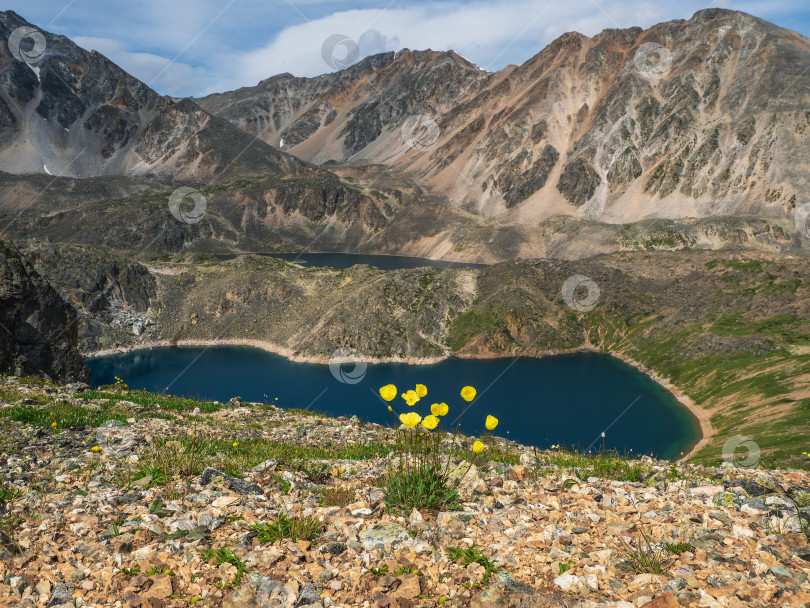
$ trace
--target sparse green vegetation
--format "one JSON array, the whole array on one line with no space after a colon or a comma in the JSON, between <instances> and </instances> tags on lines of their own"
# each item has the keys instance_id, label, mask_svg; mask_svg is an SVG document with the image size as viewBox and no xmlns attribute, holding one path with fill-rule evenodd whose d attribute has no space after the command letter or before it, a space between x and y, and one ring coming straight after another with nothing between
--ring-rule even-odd
<instances>
[{"instance_id":1,"label":"sparse green vegetation","mask_svg":"<svg viewBox=\"0 0 810 608\"><path fill-rule=\"evenodd\" d=\"M280 513L276 522L271 523L255 524L249 528L257 532L257 539L261 542L273 542L287 538L293 541L304 540L312 541L318 538L323 531L324 527L320 521L316 520L309 516L300 518L290 518L284 513Z\"/></svg>"},{"instance_id":2,"label":"sparse green vegetation","mask_svg":"<svg viewBox=\"0 0 810 608\"><path fill-rule=\"evenodd\" d=\"M694 549L690 543L686 542L677 543L673 543L665 542L664 545L665 550L671 554L678 555L685 552L693 551Z\"/></svg>"},{"instance_id":3,"label":"sparse green vegetation","mask_svg":"<svg viewBox=\"0 0 810 608\"><path fill-rule=\"evenodd\" d=\"M17 406L0 411L0 416L6 416L16 421L39 426L50 426L55 422L57 428L64 428L80 426L88 426L97 427L112 419L123 423L127 422L125 411L113 409L105 411L95 411L88 408L64 403L54 403L48 406L41 407Z\"/></svg>"},{"instance_id":4,"label":"sparse green vegetation","mask_svg":"<svg viewBox=\"0 0 810 608\"><path fill-rule=\"evenodd\" d=\"M147 411L161 410L165 411L180 412L192 411L198 408L203 413L211 413L221 409L225 406L207 401L203 401L159 394L141 390L119 391L120 386L112 385L106 391L103 386L98 390L87 390L80 394L81 398L91 400L99 399L108 402L104 405L112 406L119 401L128 401L141 406Z\"/></svg>"},{"instance_id":5,"label":"sparse green vegetation","mask_svg":"<svg viewBox=\"0 0 810 608\"><path fill-rule=\"evenodd\" d=\"M543 452L538 458L538 465L552 465L571 472L583 481L590 477L624 481L642 482L651 471L650 467L639 462L630 461L627 457L613 451L602 451L592 454L558 448L549 452Z\"/></svg>"},{"instance_id":6,"label":"sparse green vegetation","mask_svg":"<svg viewBox=\"0 0 810 608\"><path fill-rule=\"evenodd\" d=\"M308 446L295 443L275 442L262 439L244 439L234 446L233 441L200 434L192 436L184 435L160 439L142 449L140 453L140 466L133 480L151 475L155 484L167 483L200 474L208 466L238 477L244 472L267 460L278 460L281 466L295 470L303 469L311 476L326 472L325 465L309 465L309 461L331 459L360 460L386 456L391 447L385 443L359 444L330 447Z\"/></svg>"},{"instance_id":7,"label":"sparse green vegetation","mask_svg":"<svg viewBox=\"0 0 810 608\"><path fill-rule=\"evenodd\" d=\"M667 549L663 546L656 546L651 537L642 527L635 543L628 543L622 539L624 560L618 563L617 569L638 573L664 574L671 560L667 554Z\"/></svg>"},{"instance_id":8,"label":"sparse green vegetation","mask_svg":"<svg viewBox=\"0 0 810 608\"><path fill-rule=\"evenodd\" d=\"M144 573L145 576L153 576L162 574L173 575L174 573L172 570L164 566L159 566L150 564L150 566Z\"/></svg>"},{"instance_id":9,"label":"sparse green vegetation","mask_svg":"<svg viewBox=\"0 0 810 608\"><path fill-rule=\"evenodd\" d=\"M389 507L405 511L411 508L422 508L430 510L446 509L451 510L460 509L458 493L454 488L448 486L444 475L441 471L429 466L422 466L403 473L391 475L386 483L384 500Z\"/></svg>"},{"instance_id":10,"label":"sparse green vegetation","mask_svg":"<svg viewBox=\"0 0 810 608\"><path fill-rule=\"evenodd\" d=\"M13 554L19 552L21 548L17 545L16 532L17 529L25 520L15 513L14 504L17 499L23 497L23 492L4 480L0 480L0 545Z\"/></svg>"},{"instance_id":11,"label":"sparse green vegetation","mask_svg":"<svg viewBox=\"0 0 810 608\"><path fill-rule=\"evenodd\" d=\"M325 506L347 506L356 500L356 491L352 488L327 488L323 491L322 498L322 504Z\"/></svg>"},{"instance_id":12,"label":"sparse green vegetation","mask_svg":"<svg viewBox=\"0 0 810 608\"><path fill-rule=\"evenodd\" d=\"M474 545L466 549L452 546L449 546L445 549L450 559L465 566L476 563L484 567L485 571L480 582L472 586L486 586L489 582L491 575L500 571L500 569L495 567L493 562Z\"/></svg>"},{"instance_id":13,"label":"sparse green vegetation","mask_svg":"<svg viewBox=\"0 0 810 608\"><path fill-rule=\"evenodd\" d=\"M243 561L228 548L224 547L217 549L207 549L201 554L201 558L218 566L227 563L233 565L237 571L232 582L224 586L238 586L241 581L243 575L250 570Z\"/></svg>"},{"instance_id":14,"label":"sparse green vegetation","mask_svg":"<svg viewBox=\"0 0 810 608\"><path fill-rule=\"evenodd\" d=\"M141 567L136 565L137 566L131 567L123 567L121 568L121 572L127 576L134 576L140 573Z\"/></svg>"},{"instance_id":15,"label":"sparse green vegetation","mask_svg":"<svg viewBox=\"0 0 810 608\"><path fill-rule=\"evenodd\" d=\"M327 414L323 412L311 410L300 408L289 408L288 412L302 416L321 418L326 418Z\"/></svg>"}]
</instances>

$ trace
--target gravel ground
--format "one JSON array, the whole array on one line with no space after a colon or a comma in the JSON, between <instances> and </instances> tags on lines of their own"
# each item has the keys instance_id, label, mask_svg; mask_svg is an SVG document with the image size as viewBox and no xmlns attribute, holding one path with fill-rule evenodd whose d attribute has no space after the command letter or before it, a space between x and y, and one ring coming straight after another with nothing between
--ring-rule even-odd
<instances>
[{"instance_id":1,"label":"gravel ground","mask_svg":"<svg viewBox=\"0 0 810 608\"><path fill-rule=\"evenodd\" d=\"M214 411L166 411L121 399L82 398L83 386L57 387L4 378L0 477L8 499L0 502L0 606L103 606L157 608L183 606L263 607L344 606L407 608L434 606L508 607L669 607L810 606L810 542L802 528L810 487L808 472L697 467L645 459L636 463L645 473L644 483L590 477L584 480L553 464L553 456L501 441L501 453L515 454L512 464L492 461L471 469L453 460L460 479L462 511L396 513L386 509L380 484L389 462L385 455L360 459L291 460L282 455L239 471L221 471L208 465L238 462L226 455L193 455L194 473L171 480L145 474L157 450L177 463L188 456L182 435L246 444L266 440L308 448L359 449L386 441L392 430L351 419L329 419L234 401ZM78 426L15 420L12 411L52 408L56 404L119 414L120 421ZM316 519L322 529L309 540L269 542L251 526L277 522L280 516ZM638 547L646 538L665 558L657 574L628 566L628 546ZM469 563L447 548L479 549L481 558Z\"/></svg>"}]
</instances>

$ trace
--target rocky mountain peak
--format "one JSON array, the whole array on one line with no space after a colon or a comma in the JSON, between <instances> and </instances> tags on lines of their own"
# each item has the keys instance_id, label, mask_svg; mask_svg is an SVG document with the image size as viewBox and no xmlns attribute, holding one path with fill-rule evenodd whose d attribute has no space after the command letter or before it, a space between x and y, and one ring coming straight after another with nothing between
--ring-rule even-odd
<instances>
[{"instance_id":1,"label":"rocky mountain peak","mask_svg":"<svg viewBox=\"0 0 810 608\"><path fill-rule=\"evenodd\" d=\"M378 59L317 79L297 79L284 91L295 107L266 92L261 105L274 111L274 129L262 134L245 122L241 100L256 99L247 89L202 99L201 105L272 142L283 140L288 151L313 162L380 163L419 178L421 183L450 197L456 205L508 223L543 220L558 215L584 216L610 222L624 222L656 217L706 216L718 212L790 218L804 181L782 158L808 156L807 119L802 109L810 94L810 41L745 13L709 8L686 20L671 21L648 28L608 29L591 38L573 32L562 35L523 65L488 74L453 52L401 51L372 74L362 71ZM428 138L413 145L408 132L414 121L428 124Z\"/></svg>"},{"instance_id":2,"label":"rocky mountain peak","mask_svg":"<svg viewBox=\"0 0 810 608\"><path fill-rule=\"evenodd\" d=\"M4 170L14 173L43 173L80 177L153 173L183 178L197 177L212 178L220 171L230 174L265 172L276 173L303 166L301 162L280 152L263 142L258 142L226 121L217 120L191 100L176 101L160 95L96 51L86 51L65 37L37 28L12 11L0 13L0 131L0 161ZM19 28L29 28L39 39L36 58L9 51L9 38ZM12 47L32 43L11 38Z\"/></svg>"}]
</instances>

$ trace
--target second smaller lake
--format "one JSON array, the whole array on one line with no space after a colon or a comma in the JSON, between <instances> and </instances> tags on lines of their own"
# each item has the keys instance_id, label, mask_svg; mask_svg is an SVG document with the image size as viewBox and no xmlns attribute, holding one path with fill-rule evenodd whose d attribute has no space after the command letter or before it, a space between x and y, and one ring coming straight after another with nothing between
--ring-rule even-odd
<instances>
[{"instance_id":1,"label":"second smaller lake","mask_svg":"<svg viewBox=\"0 0 810 608\"><path fill-rule=\"evenodd\" d=\"M409 269L413 268L428 267L443 269L460 268L486 268L488 265L414 257L387 255L373 255L338 253L254 253L257 255L282 259L292 263L306 267L328 267L338 269L346 269L355 265L364 264L384 270ZM221 260L233 259L243 254L222 254L215 256Z\"/></svg>"}]
</instances>

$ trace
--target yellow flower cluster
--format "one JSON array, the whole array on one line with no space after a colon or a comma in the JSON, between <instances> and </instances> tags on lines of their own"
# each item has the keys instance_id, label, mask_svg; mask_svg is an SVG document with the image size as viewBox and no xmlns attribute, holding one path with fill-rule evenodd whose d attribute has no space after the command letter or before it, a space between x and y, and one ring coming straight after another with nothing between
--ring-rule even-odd
<instances>
[{"instance_id":1,"label":"yellow flower cluster","mask_svg":"<svg viewBox=\"0 0 810 608\"><path fill-rule=\"evenodd\" d=\"M406 429L412 429L421 424L422 428L428 431L435 430L440 424L440 418L449 415L449 406L444 402L435 402L430 407L431 414L424 417L414 411L400 414L397 419ZM409 407L412 407L428 394L427 387L422 384L417 384L414 389L409 389L402 393L401 397ZM388 402L393 401L398 393L397 387L391 383L378 389L382 399ZM476 388L469 386L465 386L460 393L463 399L468 403L474 400L477 394ZM499 419L489 414L485 421L485 428L489 431L495 430L499 423ZM487 447L480 441L476 440L473 445L473 452L478 455ZM392 406L388 404L387 409L396 419L396 415Z\"/></svg>"}]
</instances>

